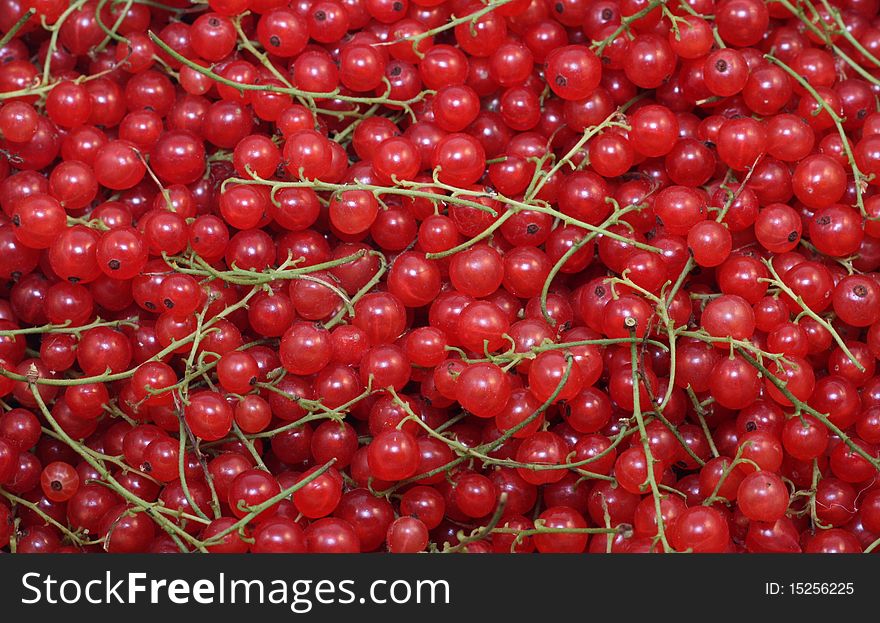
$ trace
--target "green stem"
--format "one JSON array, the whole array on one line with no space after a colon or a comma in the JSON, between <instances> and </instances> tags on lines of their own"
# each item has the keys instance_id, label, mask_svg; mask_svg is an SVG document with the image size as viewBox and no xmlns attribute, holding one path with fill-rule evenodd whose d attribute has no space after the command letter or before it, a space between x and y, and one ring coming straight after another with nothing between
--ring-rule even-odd
<instances>
[{"instance_id":1,"label":"green stem","mask_svg":"<svg viewBox=\"0 0 880 623\"><path fill-rule=\"evenodd\" d=\"M795 293L780 277L771 261L767 260L762 260L772 277L772 284L779 289L797 303L802 309L804 313L815 321L831 334L834 340L848 358L859 371L864 372L865 368L852 353L842 338L833 326L825 319L820 316L807 305L800 296Z\"/></svg>"},{"instance_id":2,"label":"green stem","mask_svg":"<svg viewBox=\"0 0 880 623\"><path fill-rule=\"evenodd\" d=\"M872 456L858 445L854 443L848 435L830 420L826 414L821 413L800 400L787 388L787 382L777 377L759 361L751 356L746 350L737 348L738 353L749 363L761 372L764 377L769 381L800 411L811 415L820 421L843 441L854 452L863 458L880 471L880 459Z\"/></svg>"},{"instance_id":3,"label":"green stem","mask_svg":"<svg viewBox=\"0 0 880 623\"><path fill-rule=\"evenodd\" d=\"M237 521L215 535L205 541L199 542L199 547L205 547L214 544L220 543L224 537L245 527L262 512L267 509L290 496L297 491L318 478L326 472L335 463L335 459L332 459L295 484L283 490L278 494L256 506L250 508L246 514Z\"/></svg>"},{"instance_id":4,"label":"green stem","mask_svg":"<svg viewBox=\"0 0 880 623\"><path fill-rule=\"evenodd\" d=\"M25 25L36 13L36 9L30 8L18 20L0 39L0 47L4 46L12 40Z\"/></svg>"},{"instance_id":5,"label":"green stem","mask_svg":"<svg viewBox=\"0 0 880 623\"><path fill-rule=\"evenodd\" d=\"M594 41L595 50L596 54L600 56L606 47L619 35L629 30L629 24L645 16L658 7L665 4L667 0L652 0L645 8L630 16L623 17L620 24L614 32L600 42Z\"/></svg>"},{"instance_id":6,"label":"green stem","mask_svg":"<svg viewBox=\"0 0 880 623\"><path fill-rule=\"evenodd\" d=\"M125 500L142 509L169 534L177 536L198 547L198 541L179 526L160 513L155 511L152 503L147 502L124 487L111 475L104 465L82 449L83 445L78 443L69 436L57 422L49 410L36 386L32 382L29 386L32 395L40 411L65 444L76 452L92 467L97 471L106 485L110 487Z\"/></svg>"},{"instance_id":7,"label":"green stem","mask_svg":"<svg viewBox=\"0 0 880 623\"><path fill-rule=\"evenodd\" d=\"M417 95L407 100L395 100L384 97L367 97L343 95L338 89L331 92L322 93L306 91L292 87L281 87L270 84L252 84L240 83L221 76L208 67L204 67L180 54L164 42L153 32L149 30L148 34L153 43L174 59L193 70L206 76L217 82L241 91L264 91L289 95L297 97L317 99L329 99L361 104L370 104L377 103L405 108L423 99L425 93L421 92Z\"/></svg>"},{"instance_id":8,"label":"green stem","mask_svg":"<svg viewBox=\"0 0 880 623\"><path fill-rule=\"evenodd\" d=\"M60 333L71 334L79 336L84 332L95 327L103 327L120 328L125 326L130 327L138 327L139 318L136 315L125 319L110 321L104 321L99 317L93 322L86 325L78 326L71 326L67 323L61 324L48 324L40 326L6 330L0 330L0 337L9 337L19 335L46 334L47 333L56 334Z\"/></svg>"},{"instance_id":9,"label":"green stem","mask_svg":"<svg viewBox=\"0 0 880 623\"><path fill-rule=\"evenodd\" d=\"M639 360L635 340L630 346L632 385L633 413L636 420L646 461L647 480L653 497L657 526L657 538L661 543L665 552L673 551L667 540L661 505L662 495L659 490L657 481L654 472L654 465L659 462L653 457L641 407L640 392L640 386ZM632 337L635 337L637 322L633 317L626 319Z\"/></svg>"},{"instance_id":10,"label":"green stem","mask_svg":"<svg viewBox=\"0 0 880 623\"><path fill-rule=\"evenodd\" d=\"M119 35L117 31L125 19L127 13L134 3L133 0L125 0L126 5L120 13L114 23L112 27L108 27L103 21L101 14L105 5L110 0L100 0L96 8L95 15L95 20L98 25L105 34L105 38L94 48L94 52L98 53L104 50L111 40L124 43L128 43L128 39Z\"/></svg>"},{"instance_id":11,"label":"green stem","mask_svg":"<svg viewBox=\"0 0 880 623\"><path fill-rule=\"evenodd\" d=\"M866 216L863 197L863 184L867 183L867 178L858 168L847 136L842 124L843 120L834 109L830 107L827 103L809 82L781 60L769 54L765 54L764 58L783 69L789 75L803 88L809 93L832 120L841 139L842 147L851 167L856 188L856 204L862 216Z\"/></svg>"}]
</instances>

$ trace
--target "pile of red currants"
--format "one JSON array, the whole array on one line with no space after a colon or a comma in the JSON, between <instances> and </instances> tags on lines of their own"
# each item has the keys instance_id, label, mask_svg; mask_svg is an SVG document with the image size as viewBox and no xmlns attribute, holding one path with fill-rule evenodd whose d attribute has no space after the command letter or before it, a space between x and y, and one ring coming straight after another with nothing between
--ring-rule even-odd
<instances>
[{"instance_id":1,"label":"pile of red currants","mask_svg":"<svg viewBox=\"0 0 880 623\"><path fill-rule=\"evenodd\" d=\"M880 547L880 248L880 0L0 0L0 547L11 552L869 552Z\"/></svg>"}]
</instances>

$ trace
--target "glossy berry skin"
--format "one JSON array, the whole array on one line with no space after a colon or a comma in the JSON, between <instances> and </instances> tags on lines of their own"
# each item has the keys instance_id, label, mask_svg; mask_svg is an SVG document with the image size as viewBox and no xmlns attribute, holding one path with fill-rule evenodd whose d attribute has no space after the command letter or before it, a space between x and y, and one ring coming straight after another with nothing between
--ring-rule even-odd
<instances>
[{"instance_id":1,"label":"glossy berry skin","mask_svg":"<svg viewBox=\"0 0 880 623\"><path fill-rule=\"evenodd\" d=\"M655 88L661 85L674 71L675 61L674 55L668 41L661 36L650 33L638 35L627 50L623 65L627 78L636 85L642 88Z\"/></svg>"},{"instance_id":2,"label":"glossy berry skin","mask_svg":"<svg viewBox=\"0 0 880 623\"><path fill-rule=\"evenodd\" d=\"M156 174L160 179L169 184L189 184L194 182L204 173L205 165L205 151L203 143L192 133L182 130L164 133L153 147L151 151L151 164Z\"/></svg>"},{"instance_id":3,"label":"glossy berry skin","mask_svg":"<svg viewBox=\"0 0 880 623\"><path fill-rule=\"evenodd\" d=\"M564 454L567 449L562 439L554 433L543 431L535 434L519 446L516 455L516 460L522 463L527 463L547 465L560 464L564 462L565 458ZM548 483L557 482L566 475L559 469L532 470L525 468L518 468L517 472L522 479L529 483L537 485Z\"/></svg>"},{"instance_id":4,"label":"glossy berry skin","mask_svg":"<svg viewBox=\"0 0 880 623\"><path fill-rule=\"evenodd\" d=\"M376 497L366 489L358 488L345 493L333 513L334 517L344 520L351 524L357 534L361 552L369 552L378 550L383 544L389 527L394 520L394 511L390 504L384 498Z\"/></svg>"},{"instance_id":5,"label":"glossy berry skin","mask_svg":"<svg viewBox=\"0 0 880 623\"><path fill-rule=\"evenodd\" d=\"M114 190L123 190L130 189L143 179L146 169L136 145L119 140L108 142L96 153L94 167L96 178L100 184Z\"/></svg>"},{"instance_id":6,"label":"glossy berry skin","mask_svg":"<svg viewBox=\"0 0 880 623\"><path fill-rule=\"evenodd\" d=\"M467 367L458 378L456 385L456 396L462 407L468 410L478 417L485 418L490 418L496 415L505 407L510 396L510 378L499 367L489 363L483 364L478 363Z\"/></svg>"},{"instance_id":7,"label":"glossy berry skin","mask_svg":"<svg viewBox=\"0 0 880 623\"><path fill-rule=\"evenodd\" d=\"M820 155L808 156L798 164L792 177L792 187L796 196L804 203L812 208L824 208L837 202L842 196L845 189L845 175L843 167L828 156Z\"/></svg>"},{"instance_id":8,"label":"glossy berry skin","mask_svg":"<svg viewBox=\"0 0 880 623\"><path fill-rule=\"evenodd\" d=\"M780 477L772 473L758 471L748 475L740 483L737 494L737 504L741 511L750 519L755 521L774 522L783 516L788 506L788 490Z\"/></svg>"},{"instance_id":9,"label":"glossy berry skin","mask_svg":"<svg viewBox=\"0 0 880 623\"><path fill-rule=\"evenodd\" d=\"M880 315L874 302L880 292L877 283L871 279L853 275L840 280L834 290L832 301L833 308L840 318L852 325L861 327L871 325L878 320Z\"/></svg>"},{"instance_id":10,"label":"glossy berry skin","mask_svg":"<svg viewBox=\"0 0 880 623\"><path fill-rule=\"evenodd\" d=\"M286 332L282 339L280 350L281 362L287 370L295 374L305 375L317 372L329 362L332 355L332 348L329 341L329 332L304 323L297 323Z\"/></svg>"},{"instance_id":11,"label":"glossy berry skin","mask_svg":"<svg viewBox=\"0 0 880 623\"><path fill-rule=\"evenodd\" d=\"M142 237L134 228L127 227L112 230L104 234L98 244L96 251L96 259L101 270L109 277L120 280L130 279L139 274L147 261L148 251Z\"/></svg>"},{"instance_id":12,"label":"glossy berry skin","mask_svg":"<svg viewBox=\"0 0 880 623\"><path fill-rule=\"evenodd\" d=\"M747 407L758 397L761 387L760 379L751 364L742 357L727 358L722 359L712 368L709 389L711 393L722 406L734 409L741 409Z\"/></svg>"},{"instance_id":13,"label":"glossy berry skin","mask_svg":"<svg viewBox=\"0 0 880 623\"><path fill-rule=\"evenodd\" d=\"M874 547L880 533L880 375L880 125L874 77L880 46L876 1L814 2L808 12L761 0L688 0L688 5L640 0L454 0L209 0L193 3L0 0L0 443L0 550L21 553L152 553L199 550L215 553L604 553L855 553Z\"/></svg>"},{"instance_id":14,"label":"glossy berry skin","mask_svg":"<svg viewBox=\"0 0 880 623\"><path fill-rule=\"evenodd\" d=\"M102 521L101 532L106 540L106 551L110 553L129 553L146 552L155 535L156 528L154 523L143 513L133 513L123 504L107 512Z\"/></svg>"},{"instance_id":15,"label":"glossy berry skin","mask_svg":"<svg viewBox=\"0 0 880 623\"><path fill-rule=\"evenodd\" d=\"M503 265L497 251L485 244L478 244L467 250L453 256L450 266L450 279L458 291L475 297L491 295L500 286L503 280Z\"/></svg>"},{"instance_id":16,"label":"glossy berry skin","mask_svg":"<svg viewBox=\"0 0 880 623\"><path fill-rule=\"evenodd\" d=\"M689 550L695 553L720 553L726 549L729 539L729 530L726 521L719 511L709 507L698 506L685 510L677 519L670 537L670 544L679 551Z\"/></svg>"},{"instance_id":17,"label":"glossy berry skin","mask_svg":"<svg viewBox=\"0 0 880 623\"><path fill-rule=\"evenodd\" d=\"M189 404L184 411L184 416L188 424L195 435L207 441L213 441L221 438L227 434L231 428L233 417L232 407L223 398L211 392L203 391L191 396Z\"/></svg>"},{"instance_id":18,"label":"glossy berry skin","mask_svg":"<svg viewBox=\"0 0 880 623\"><path fill-rule=\"evenodd\" d=\"M452 500L456 508L469 517L482 517L488 515L494 507L496 498L496 488L494 483L485 476L473 473L465 473L458 477L453 484Z\"/></svg>"},{"instance_id":19,"label":"glossy berry skin","mask_svg":"<svg viewBox=\"0 0 880 623\"><path fill-rule=\"evenodd\" d=\"M692 252L696 263L700 266L707 267L718 266L726 260L730 253L732 246L730 233L722 224L709 220L699 222L690 229L687 235L688 245Z\"/></svg>"},{"instance_id":20,"label":"glossy berry skin","mask_svg":"<svg viewBox=\"0 0 880 623\"><path fill-rule=\"evenodd\" d=\"M60 462L53 462L43 468L40 478L40 485L45 496L54 502L63 502L68 500L75 494L79 487L80 481L79 475L71 465Z\"/></svg>"},{"instance_id":21,"label":"glossy berry skin","mask_svg":"<svg viewBox=\"0 0 880 623\"><path fill-rule=\"evenodd\" d=\"M250 547L250 551L254 553L282 553L286 554L307 552L304 531L297 523L290 519L282 517L274 517L260 523L254 532L254 542Z\"/></svg>"},{"instance_id":22,"label":"glossy berry skin","mask_svg":"<svg viewBox=\"0 0 880 623\"><path fill-rule=\"evenodd\" d=\"M753 334L755 321L753 311L748 302L736 295L724 295L710 302L704 311L702 317L703 326L709 334L718 337L732 337L736 339L747 339Z\"/></svg>"},{"instance_id":23,"label":"glossy berry skin","mask_svg":"<svg viewBox=\"0 0 880 623\"><path fill-rule=\"evenodd\" d=\"M467 186L478 181L482 175L486 162L486 156L485 149L481 143L470 135L462 133L453 133L445 136L438 142L432 153L432 166L439 169L438 174L439 179L448 184L460 186Z\"/></svg>"},{"instance_id":24,"label":"glossy berry skin","mask_svg":"<svg viewBox=\"0 0 880 623\"><path fill-rule=\"evenodd\" d=\"M287 137L284 149L284 157L289 173L297 178L314 179L318 177L329 169L331 162L331 153L326 138L313 130L302 129Z\"/></svg>"},{"instance_id":25,"label":"glossy berry skin","mask_svg":"<svg viewBox=\"0 0 880 623\"><path fill-rule=\"evenodd\" d=\"M753 45L760 40L769 23L769 12L765 5L753 0L728 0L719 10L717 18L719 25L719 35L728 44L741 47Z\"/></svg>"},{"instance_id":26,"label":"glossy berry skin","mask_svg":"<svg viewBox=\"0 0 880 623\"><path fill-rule=\"evenodd\" d=\"M800 240L803 226L800 218L792 208L784 204L775 203L765 207L758 215L755 225L755 234L762 246L768 250L777 253L782 253L794 249Z\"/></svg>"},{"instance_id":27,"label":"glossy berry skin","mask_svg":"<svg viewBox=\"0 0 880 623\"><path fill-rule=\"evenodd\" d=\"M400 480L413 476L418 468L419 460L418 452L415 440L411 435L403 431L389 430L381 433L375 437L368 447L368 461L371 472L378 478L385 481L393 481Z\"/></svg>"},{"instance_id":28,"label":"glossy berry skin","mask_svg":"<svg viewBox=\"0 0 880 623\"><path fill-rule=\"evenodd\" d=\"M12 223L17 239L26 246L36 249L47 248L62 231L64 227L65 213L60 203L52 196L35 194L26 198L19 202L12 216Z\"/></svg>"},{"instance_id":29,"label":"glossy berry skin","mask_svg":"<svg viewBox=\"0 0 880 623\"><path fill-rule=\"evenodd\" d=\"M766 131L760 123L752 119L743 118L728 121L721 127L718 137L718 154L722 161L732 168L739 170L744 170L754 164L756 160L764 151L766 147Z\"/></svg>"},{"instance_id":30,"label":"glossy berry skin","mask_svg":"<svg viewBox=\"0 0 880 623\"><path fill-rule=\"evenodd\" d=\"M343 192L331 202L330 211L330 220L342 233L357 234L369 229L376 217L379 209L378 204L374 196L369 192L357 190Z\"/></svg>"},{"instance_id":31,"label":"glossy berry skin","mask_svg":"<svg viewBox=\"0 0 880 623\"><path fill-rule=\"evenodd\" d=\"M389 527L386 539L389 553L416 553L424 550L427 545L429 536L427 528L422 521L416 518L408 517L401 517L394 521Z\"/></svg>"},{"instance_id":32,"label":"glossy berry skin","mask_svg":"<svg viewBox=\"0 0 880 623\"><path fill-rule=\"evenodd\" d=\"M312 553L358 553L360 549L360 542L356 532L351 524L345 520L334 518L323 518L309 525L305 532L307 552Z\"/></svg>"},{"instance_id":33,"label":"glossy berry skin","mask_svg":"<svg viewBox=\"0 0 880 623\"><path fill-rule=\"evenodd\" d=\"M530 392L542 403L548 401L570 400L579 392L583 384L581 368L556 350L540 354L530 366L528 375Z\"/></svg>"},{"instance_id":34,"label":"glossy berry skin","mask_svg":"<svg viewBox=\"0 0 880 623\"><path fill-rule=\"evenodd\" d=\"M545 74L551 89L564 100L576 100L585 98L598 86L601 75L601 67L599 59L588 47L572 45L556 49L548 55L545 61Z\"/></svg>"},{"instance_id":35,"label":"glossy berry skin","mask_svg":"<svg viewBox=\"0 0 880 623\"><path fill-rule=\"evenodd\" d=\"M588 534L572 533L561 533L537 535L534 539L536 549L543 553L580 553L586 548L589 538ZM545 510L540 516L546 526L556 528L582 529L588 525L582 515L572 508L564 506L557 506Z\"/></svg>"},{"instance_id":36,"label":"glossy berry skin","mask_svg":"<svg viewBox=\"0 0 880 623\"><path fill-rule=\"evenodd\" d=\"M242 394L247 393L256 382L259 371L256 361L246 352L232 351L222 356L218 362L217 369L218 379L222 387L230 392Z\"/></svg>"},{"instance_id":37,"label":"glossy berry skin","mask_svg":"<svg viewBox=\"0 0 880 623\"><path fill-rule=\"evenodd\" d=\"M305 516L311 518L319 518L329 515L337 506L342 496L341 477L336 470L332 468L314 478L310 478L320 468L313 468L303 474L300 481L305 482L308 478L308 482L294 493L293 501L298 511Z\"/></svg>"},{"instance_id":38,"label":"glossy berry skin","mask_svg":"<svg viewBox=\"0 0 880 623\"><path fill-rule=\"evenodd\" d=\"M240 518L252 513L254 508L262 504L265 508L255 515L254 519L267 518L274 514L276 508L272 505L267 506L263 504L281 492L280 486L274 477L263 471L252 469L240 473L230 484L228 495L229 506L235 516Z\"/></svg>"}]
</instances>

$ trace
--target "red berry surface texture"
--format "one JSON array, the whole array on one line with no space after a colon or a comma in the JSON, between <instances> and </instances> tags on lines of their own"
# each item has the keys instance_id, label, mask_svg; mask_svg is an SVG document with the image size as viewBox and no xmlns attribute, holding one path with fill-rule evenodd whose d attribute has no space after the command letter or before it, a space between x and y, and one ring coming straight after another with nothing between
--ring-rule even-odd
<instances>
[{"instance_id":1,"label":"red berry surface texture","mask_svg":"<svg viewBox=\"0 0 880 623\"><path fill-rule=\"evenodd\" d=\"M842 553L874 551L880 541L880 0L128 0L0 0L0 549L11 552L394 553Z\"/></svg>"}]
</instances>

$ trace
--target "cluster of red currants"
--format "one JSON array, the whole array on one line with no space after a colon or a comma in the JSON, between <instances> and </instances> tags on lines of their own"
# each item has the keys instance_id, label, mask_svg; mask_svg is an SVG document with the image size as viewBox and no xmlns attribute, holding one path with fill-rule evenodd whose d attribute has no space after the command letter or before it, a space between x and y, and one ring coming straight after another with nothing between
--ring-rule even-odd
<instances>
[{"instance_id":1,"label":"cluster of red currants","mask_svg":"<svg viewBox=\"0 0 880 623\"><path fill-rule=\"evenodd\" d=\"M15 552L666 552L862 552L880 545L880 193L880 1L864 0L296 0L0 0L0 444L0 546Z\"/></svg>"}]
</instances>

